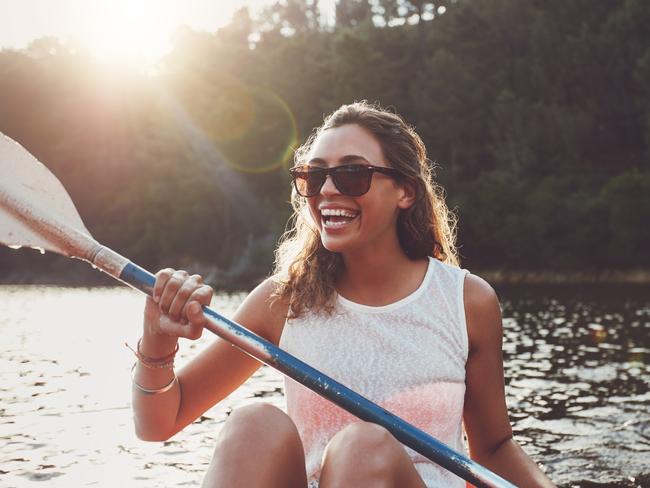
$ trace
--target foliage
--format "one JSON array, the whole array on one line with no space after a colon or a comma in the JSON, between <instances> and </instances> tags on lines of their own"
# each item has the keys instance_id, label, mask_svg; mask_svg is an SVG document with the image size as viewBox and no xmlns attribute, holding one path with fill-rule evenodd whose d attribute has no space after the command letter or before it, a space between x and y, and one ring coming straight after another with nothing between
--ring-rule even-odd
<instances>
[{"instance_id":1,"label":"foliage","mask_svg":"<svg viewBox=\"0 0 650 488\"><path fill-rule=\"evenodd\" d=\"M650 3L643 0L495 0L473 1L338 0L335 26L324 23L313 0L282 0L253 19L247 9L239 10L229 25L214 33L180 30L156 75L102 71L86 53L51 38L41 39L24 51L0 51L0 130L25 145L55 172L69 191L95 237L148 267L213 264L224 276L267 274L274 245L290 212L288 168L292 151L336 106L358 99L376 100L404 115L423 137L452 205L460 215L460 242L464 265L473 268L573 269L611 267L646 267L650 265L650 28ZM6 250L0 253L0 269L8 273L25 263Z\"/></svg>"}]
</instances>

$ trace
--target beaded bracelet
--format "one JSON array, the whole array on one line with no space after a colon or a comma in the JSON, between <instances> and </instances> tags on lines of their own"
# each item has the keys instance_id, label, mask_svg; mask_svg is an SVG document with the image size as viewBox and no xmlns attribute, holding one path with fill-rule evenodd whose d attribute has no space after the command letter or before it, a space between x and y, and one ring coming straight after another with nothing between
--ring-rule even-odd
<instances>
[{"instance_id":1,"label":"beaded bracelet","mask_svg":"<svg viewBox=\"0 0 650 488\"><path fill-rule=\"evenodd\" d=\"M173 352L163 357L158 358L154 358L143 355L140 351L142 337L138 341L135 351L128 343L125 342L125 346L133 352L142 365L150 369L173 368L174 364L174 359L179 349L179 344L177 343Z\"/></svg>"},{"instance_id":2,"label":"beaded bracelet","mask_svg":"<svg viewBox=\"0 0 650 488\"><path fill-rule=\"evenodd\" d=\"M169 383L162 387L157 389L152 389L146 388L142 386L135 381L135 370L137 362L133 364L131 369L132 377L132 384L141 392L146 395L155 395L159 394L164 393L170 390L178 380L176 374Z\"/></svg>"}]
</instances>

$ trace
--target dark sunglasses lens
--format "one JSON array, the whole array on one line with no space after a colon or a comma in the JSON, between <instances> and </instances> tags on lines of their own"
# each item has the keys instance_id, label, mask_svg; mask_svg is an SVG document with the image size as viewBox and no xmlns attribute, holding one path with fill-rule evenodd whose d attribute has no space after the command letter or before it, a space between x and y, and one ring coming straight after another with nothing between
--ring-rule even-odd
<instances>
[{"instance_id":1,"label":"dark sunglasses lens","mask_svg":"<svg viewBox=\"0 0 650 488\"><path fill-rule=\"evenodd\" d=\"M320 171L303 171L294 173L294 179L297 192L304 197L309 197L318 194L325 178L324 172Z\"/></svg>"},{"instance_id":2,"label":"dark sunglasses lens","mask_svg":"<svg viewBox=\"0 0 650 488\"><path fill-rule=\"evenodd\" d=\"M371 183L372 173L369 169L361 166L348 166L338 168L332 175L335 185L341 193L350 196L360 196L368 192Z\"/></svg>"}]
</instances>

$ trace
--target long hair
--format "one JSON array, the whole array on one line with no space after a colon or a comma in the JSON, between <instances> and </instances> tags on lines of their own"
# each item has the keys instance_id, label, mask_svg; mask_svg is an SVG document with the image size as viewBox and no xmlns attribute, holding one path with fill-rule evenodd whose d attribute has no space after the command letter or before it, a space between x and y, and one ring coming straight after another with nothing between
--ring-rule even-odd
<instances>
[{"instance_id":1,"label":"long hair","mask_svg":"<svg viewBox=\"0 0 650 488\"><path fill-rule=\"evenodd\" d=\"M412 127L407 124L400 116L364 101L342 106L324 119L324 123L313 131L304 144L295 151L294 164L304 164L315 140L323 131L349 124L356 124L369 131L378 140L386 161L403 174L402 183L410 184L416 189L416 200L410 208L401 210L397 222L397 232L401 247L406 255L414 260L429 256L449 264L458 266L458 257L455 245L456 218L445 205L443 189L432 180L432 171L423 142ZM294 212L281 239L275 254L274 280L278 283L273 297L289 303L289 319L298 317L307 309L330 313L333 308L336 281L343 269L343 260L339 253L328 251L322 244L320 233L310 218L305 198L298 195L294 188L291 199Z\"/></svg>"}]
</instances>

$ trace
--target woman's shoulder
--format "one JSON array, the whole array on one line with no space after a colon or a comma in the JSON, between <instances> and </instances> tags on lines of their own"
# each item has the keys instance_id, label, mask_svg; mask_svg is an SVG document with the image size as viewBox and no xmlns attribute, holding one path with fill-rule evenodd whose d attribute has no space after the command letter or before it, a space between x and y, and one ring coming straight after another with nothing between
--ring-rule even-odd
<instances>
[{"instance_id":1,"label":"woman's shoulder","mask_svg":"<svg viewBox=\"0 0 650 488\"><path fill-rule=\"evenodd\" d=\"M270 276L263 281L250 292L238 309L236 315L236 320L241 321L243 325L261 335L267 339L277 344L281 334L288 312L288 302L277 295L280 283L276 276Z\"/></svg>"},{"instance_id":2,"label":"woman's shoulder","mask_svg":"<svg viewBox=\"0 0 650 488\"><path fill-rule=\"evenodd\" d=\"M487 342L494 342L498 336L499 345L500 345L502 333L501 311L498 298L496 293L492 286L484 279L474 274L468 273L465 277L463 289L463 298L468 336L470 344L470 348L479 346Z\"/></svg>"},{"instance_id":3,"label":"woman's shoulder","mask_svg":"<svg viewBox=\"0 0 650 488\"><path fill-rule=\"evenodd\" d=\"M496 293L492 286L484 279L477 275L467 271L464 282L464 302L478 308L492 305L496 301L498 302Z\"/></svg>"},{"instance_id":4,"label":"woman's shoulder","mask_svg":"<svg viewBox=\"0 0 650 488\"><path fill-rule=\"evenodd\" d=\"M441 273L453 277L458 278L468 274L469 271L455 264L443 261L437 258L429 256L428 258L431 266L433 267L436 274L440 274Z\"/></svg>"}]
</instances>

